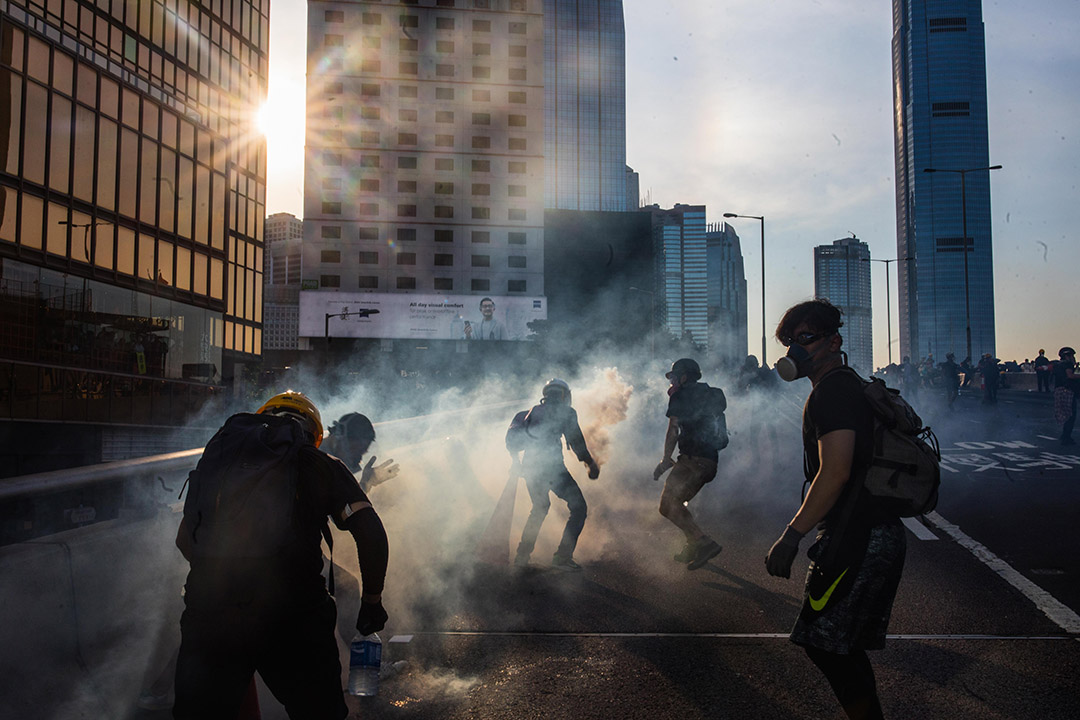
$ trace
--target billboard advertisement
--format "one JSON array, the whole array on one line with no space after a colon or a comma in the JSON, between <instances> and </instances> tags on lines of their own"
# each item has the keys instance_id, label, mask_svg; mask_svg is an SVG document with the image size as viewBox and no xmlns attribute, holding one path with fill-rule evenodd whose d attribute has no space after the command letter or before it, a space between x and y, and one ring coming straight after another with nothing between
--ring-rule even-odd
<instances>
[{"instance_id":1,"label":"billboard advertisement","mask_svg":"<svg viewBox=\"0 0 1080 720\"><path fill-rule=\"evenodd\" d=\"M325 292L321 291L300 291L299 334L304 337L361 338L427 340L525 340L531 333L526 323L547 318L547 305L544 297Z\"/></svg>"}]
</instances>

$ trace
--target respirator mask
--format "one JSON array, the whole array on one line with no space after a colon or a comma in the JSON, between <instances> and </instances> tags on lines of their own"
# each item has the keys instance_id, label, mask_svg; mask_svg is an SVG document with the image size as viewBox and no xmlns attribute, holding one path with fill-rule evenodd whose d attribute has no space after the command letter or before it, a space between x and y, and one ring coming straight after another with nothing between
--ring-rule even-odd
<instances>
[{"instance_id":1,"label":"respirator mask","mask_svg":"<svg viewBox=\"0 0 1080 720\"><path fill-rule=\"evenodd\" d=\"M800 378L807 376L813 365L813 360L816 353L812 354L806 350L805 346L823 338L833 335L835 331L819 333L801 333L795 337L786 339L785 344L789 347L786 355L777 361L775 368L780 378L787 382L792 382Z\"/></svg>"}]
</instances>

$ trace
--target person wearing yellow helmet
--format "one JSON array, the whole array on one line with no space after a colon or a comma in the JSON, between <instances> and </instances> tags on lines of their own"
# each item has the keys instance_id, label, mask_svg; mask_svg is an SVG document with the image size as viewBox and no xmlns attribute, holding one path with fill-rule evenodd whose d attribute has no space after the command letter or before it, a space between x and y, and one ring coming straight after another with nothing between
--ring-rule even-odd
<instances>
[{"instance_id":1,"label":"person wearing yellow helmet","mask_svg":"<svg viewBox=\"0 0 1080 720\"><path fill-rule=\"evenodd\" d=\"M190 563L176 672L174 718L236 717L254 672L258 672L291 718L343 719L349 714L342 695L340 663L335 635L337 608L323 577L322 538L330 539L328 518L355 538L362 585L356 628L363 636L382 630L388 617L380 601L387 567L388 543L383 524L356 479L343 462L320 449L324 426L317 406L302 393L290 390L272 396L257 412L232 415L206 446L192 474L176 544Z\"/></svg>"}]
</instances>

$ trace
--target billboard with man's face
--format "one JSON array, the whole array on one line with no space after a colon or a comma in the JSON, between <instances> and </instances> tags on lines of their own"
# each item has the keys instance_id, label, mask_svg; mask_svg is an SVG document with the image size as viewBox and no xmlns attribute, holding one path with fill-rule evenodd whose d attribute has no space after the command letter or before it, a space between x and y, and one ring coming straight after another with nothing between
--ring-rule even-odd
<instances>
[{"instance_id":1,"label":"billboard with man's face","mask_svg":"<svg viewBox=\"0 0 1080 720\"><path fill-rule=\"evenodd\" d=\"M530 333L527 323L548 317L545 297L368 293L348 293L317 291L300 291L299 334L303 337L367 338L424 340L429 339L482 341L527 339ZM379 311L364 318L361 311Z\"/></svg>"}]
</instances>

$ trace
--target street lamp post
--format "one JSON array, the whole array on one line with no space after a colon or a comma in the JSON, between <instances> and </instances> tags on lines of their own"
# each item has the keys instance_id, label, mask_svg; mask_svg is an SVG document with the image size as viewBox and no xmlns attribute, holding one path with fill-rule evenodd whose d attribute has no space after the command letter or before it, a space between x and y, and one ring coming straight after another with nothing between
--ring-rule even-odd
<instances>
[{"instance_id":1,"label":"street lamp post","mask_svg":"<svg viewBox=\"0 0 1080 720\"><path fill-rule=\"evenodd\" d=\"M1002 169L1001 164L987 167L963 169L924 168L923 173L947 172L946 173L960 174L961 184L962 224L962 245L963 255L966 330L967 357L972 358L972 348L969 291L968 264L968 241L966 227L966 187L965 178L967 173Z\"/></svg>"},{"instance_id":2,"label":"street lamp post","mask_svg":"<svg viewBox=\"0 0 1080 720\"><path fill-rule=\"evenodd\" d=\"M893 363L892 352L891 323L891 292L890 287L889 264L901 260L908 261L912 258L876 259L878 258L866 258L865 260L869 262L880 262L885 264L886 268L887 322L888 351L889 365Z\"/></svg>"},{"instance_id":3,"label":"street lamp post","mask_svg":"<svg viewBox=\"0 0 1080 720\"><path fill-rule=\"evenodd\" d=\"M755 219L760 221L761 225L761 266L762 318L762 348L761 367L766 367L766 322L765 299L765 245L764 216L759 216L743 215L732 213L724 213L722 217L729 218L736 218Z\"/></svg>"},{"instance_id":4,"label":"street lamp post","mask_svg":"<svg viewBox=\"0 0 1080 720\"><path fill-rule=\"evenodd\" d=\"M325 313L324 336L327 346L331 341L329 334L329 320L333 317L338 317L343 319L350 316L358 316L362 318L368 317L371 315L380 313L379 309L362 309L357 311L333 313Z\"/></svg>"}]
</instances>

